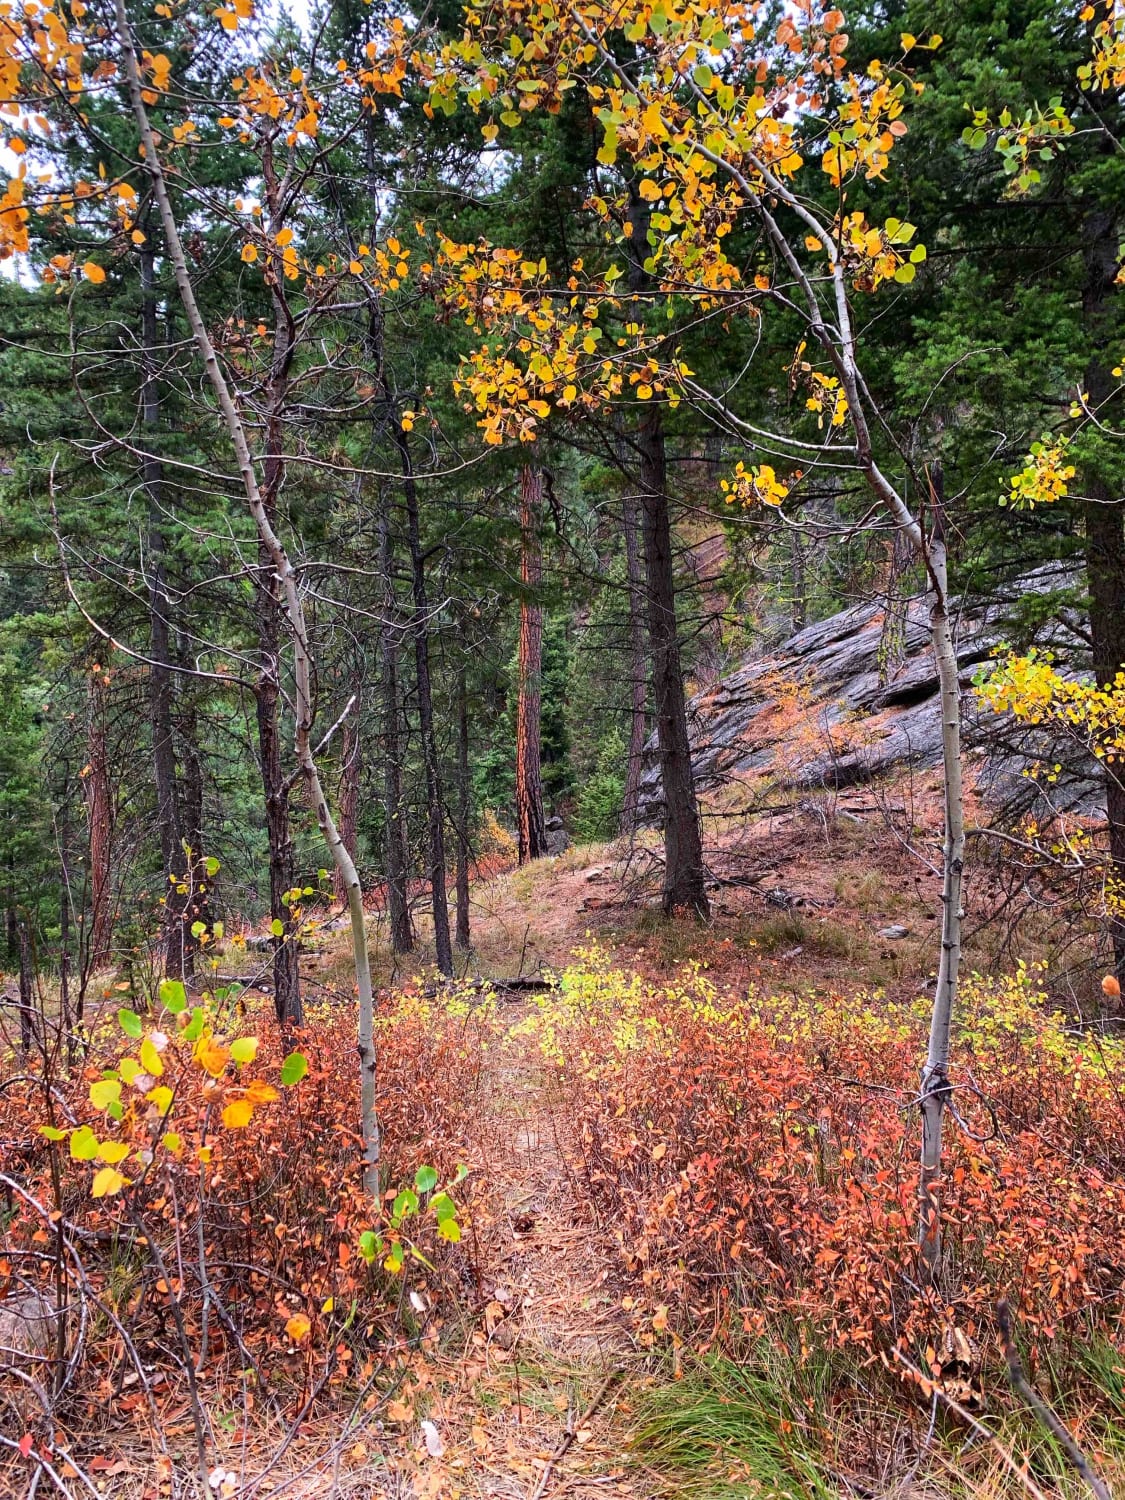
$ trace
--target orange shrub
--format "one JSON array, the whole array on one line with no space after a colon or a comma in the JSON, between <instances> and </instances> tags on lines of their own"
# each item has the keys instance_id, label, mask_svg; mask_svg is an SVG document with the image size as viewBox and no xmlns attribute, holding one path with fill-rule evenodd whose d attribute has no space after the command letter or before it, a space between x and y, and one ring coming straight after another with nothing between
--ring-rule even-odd
<instances>
[{"instance_id":1,"label":"orange shrub","mask_svg":"<svg viewBox=\"0 0 1125 1500\"><path fill-rule=\"evenodd\" d=\"M923 1289L915 1248L918 1130L915 1097L927 1006L901 1007L876 996L721 997L697 965L685 965L676 982L659 988L611 969L596 950L584 952L528 1025L553 1068L560 1122L568 1126L572 1167L653 1303L681 1305L697 1329L716 1312L756 1329L776 1313L810 1320L838 1341L884 1350L901 1337L931 1340L941 1320L954 1319L970 1333L990 1323L992 1302L1007 1295L1036 1339L1121 1320L1125 1275L1125 1112L1117 1081L1125 1044L1067 1029L1024 970L1010 978L965 983L953 1074L958 1122L950 1118L943 1185L947 1301Z\"/></svg>"}]
</instances>

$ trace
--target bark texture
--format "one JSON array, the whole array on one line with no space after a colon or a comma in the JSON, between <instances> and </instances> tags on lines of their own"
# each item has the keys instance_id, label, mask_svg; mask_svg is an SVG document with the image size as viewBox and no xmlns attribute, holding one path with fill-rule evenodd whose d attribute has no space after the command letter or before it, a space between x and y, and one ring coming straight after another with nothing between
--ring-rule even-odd
<instances>
[{"instance_id":1,"label":"bark texture","mask_svg":"<svg viewBox=\"0 0 1125 1500\"><path fill-rule=\"evenodd\" d=\"M341 838L353 862L356 858L358 802L361 762L358 728L350 714L344 724L342 732L341 758L342 762L338 800L338 826ZM333 879L334 895L342 904L347 898L346 888L341 872L336 868Z\"/></svg>"},{"instance_id":2,"label":"bark texture","mask_svg":"<svg viewBox=\"0 0 1125 1500\"><path fill-rule=\"evenodd\" d=\"M441 770L434 724L430 654L430 634L431 626L424 557L421 546L419 505L407 434L396 421L395 440L399 451L408 524L408 542L411 564L413 605L413 627L419 719L427 795L430 888L432 901L436 965L443 975L452 976L454 971L448 909L444 825L445 814Z\"/></svg>"},{"instance_id":3,"label":"bark texture","mask_svg":"<svg viewBox=\"0 0 1125 1500\"><path fill-rule=\"evenodd\" d=\"M397 604L394 583L394 541L391 525L389 498L383 495L379 511L379 555L383 594L383 621L379 638L383 741L384 841L387 902L393 952L399 954L412 951L415 944L407 890L408 844L402 788L401 709L399 700L398 669L400 635L397 620Z\"/></svg>"},{"instance_id":4,"label":"bark texture","mask_svg":"<svg viewBox=\"0 0 1125 1500\"><path fill-rule=\"evenodd\" d=\"M538 529L542 500L542 473L532 466L522 468L520 478L521 597L518 648L516 736L516 800L518 855L520 865L548 853L542 791L541 740L543 609L536 596L542 581L542 563Z\"/></svg>"},{"instance_id":5,"label":"bark texture","mask_svg":"<svg viewBox=\"0 0 1125 1500\"><path fill-rule=\"evenodd\" d=\"M465 666L463 660L459 667L457 678L458 751L457 762L457 830L458 842L455 885L456 903L455 942L463 951L471 947L470 910L469 911L471 847L470 835L471 815L471 783L470 774L468 698Z\"/></svg>"},{"instance_id":6,"label":"bark texture","mask_svg":"<svg viewBox=\"0 0 1125 1500\"><path fill-rule=\"evenodd\" d=\"M149 237L139 253L142 306L142 376L140 402L146 449L142 462L142 475L148 503L149 696L154 784L163 873L163 964L166 977L182 978L191 972L194 944L184 919L189 885L173 726L172 616L166 581L165 509L166 497L162 462L152 451L160 415L156 359L158 340L154 253Z\"/></svg>"},{"instance_id":7,"label":"bark texture","mask_svg":"<svg viewBox=\"0 0 1125 1500\"><path fill-rule=\"evenodd\" d=\"M644 590L636 497L627 492L623 501L623 527L626 559L628 626L631 698L630 709L630 730L627 755L626 776L622 802L621 831L626 834L634 832L638 823L639 799L644 746L648 736L648 689L645 645Z\"/></svg>"},{"instance_id":8,"label":"bark texture","mask_svg":"<svg viewBox=\"0 0 1125 1500\"><path fill-rule=\"evenodd\" d=\"M1099 687L1110 687L1125 664L1125 503L1102 473L1095 470L1084 473L1087 584L1090 598L1090 625L1094 671ZM1090 336L1091 356L1086 370L1085 385L1092 408L1100 408L1117 385L1106 356L1111 331L1110 314L1117 268L1117 218L1107 209L1088 215L1084 240L1085 272L1082 313ZM1104 764L1108 833L1110 890L1125 891L1125 782L1120 764ZM1125 993L1125 919L1111 901L1108 923L1115 975Z\"/></svg>"},{"instance_id":9,"label":"bark texture","mask_svg":"<svg viewBox=\"0 0 1125 1500\"><path fill-rule=\"evenodd\" d=\"M665 436L661 406L654 400L642 407L637 436L646 602L653 701L663 793L665 859L662 906L667 915L686 908L705 920L709 916L699 813L692 769L676 612L674 565L667 484ZM630 217L635 228L630 244L646 246L651 209L640 195L635 179L629 186ZM635 295L651 291L653 280L640 258L630 258L629 287Z\"/></svg>"},{"instance_id":10,"label":"bark texture","mask_svg":"<svg viewBox=\"0 0 1125 1500\"><path fill-rule=\"evenodd\" d=\"M87 765L84 780L89 832L90 922L87 947L87 966L92 971L106 966L110 961L114 916L112 886L112 804L107 743L107 684L99 668L89 673L87 693Z\"/></svg>"},{"instance_id":11,"label":"bark texture","mask_svg":"<svg viewBox=\"0 0 1125 1500\"><path fill-rule=\"evenodd\" d=\"M675 589L670 520L667 494L664 432L661 409L653 403L643 410L639 431L641 503L654 708L663 787L665 860L662 908L668 914L685 908L705 919L709 914L699 813L693 777L675 607Z\"/></svg>"}]
</instances>

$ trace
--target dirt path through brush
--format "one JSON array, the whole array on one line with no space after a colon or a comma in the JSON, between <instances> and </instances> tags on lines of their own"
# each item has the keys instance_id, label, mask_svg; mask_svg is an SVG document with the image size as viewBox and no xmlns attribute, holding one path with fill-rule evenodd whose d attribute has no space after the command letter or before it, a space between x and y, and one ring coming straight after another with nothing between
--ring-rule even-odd
<instances>
[{"instance_id":1,"label":"dirt path through brush","mask_svg":"<svg viewBox=\"0 0 1125 1500\"><path fill-rule=\"evenodd\" d=\"M434 1404L440 1430L447 1435L449 1478L456 1476L457 1491L421 1486L418 1493L520 1500L558 1500L565 1496L604 1496L635 1500L650 1494L625 1462L624 1443L642 1373L642 1354L633 1339L612 1264L603 1251L579 1187L567 1171L566 1124L549 1105L548 1084L535 1040L518 1029L527 1007L504 1004L498 1036L484 1056L486 1105L479 1129L479 1169L487 1187L486 1202L474 1211L482 1277L483 1318L459 1367L456 1391L445 1385Z\"/></svg>"}]
</instances>

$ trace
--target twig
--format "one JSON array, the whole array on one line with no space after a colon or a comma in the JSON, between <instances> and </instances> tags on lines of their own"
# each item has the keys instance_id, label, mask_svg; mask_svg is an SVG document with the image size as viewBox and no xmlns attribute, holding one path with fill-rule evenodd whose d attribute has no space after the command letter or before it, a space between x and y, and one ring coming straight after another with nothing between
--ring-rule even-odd
<instances>
[{"instance_id":1,"label":"twig","mask_svg":"<svg viewBox=\"0 0 1125 1500\"><path fill-rule=\"evenodd\" d=\"M916 1367L896 1348L891 1352L904 1368L921 1386L926 1394L937 1395L943 1403L985 1440L1019 1482L1035 1500L1046 1500L1045 1494L1017 1462L1011 1453L989 1429L936 1382Z\"/></svg>"},{"instance_id":2,"label":"twig","mask_svg":"<svg viewBox=\"0 0 1125 1500\"><path fill-rule=\"evenodd\" d=\"M1014 1342L1011 1312L1007 1299L1001 1299L996 1306L996 1314L1011 1387L1030 1405L1039 1420L1060 1445L1069 1461L1099 1500L1112 1500L1109 1488L1096 1472L1061 1419L1029 1381L1023 1369L1019 1354Z\"/></svg>"},{"instance_id":3,"label":"twig","mask_svg":"<svg viewBox=\"0 0 1125 1500\"><path fill-rule=\"evenodd\" d=\"M578 1432L596 1412L613 1386L622 1376L622 1369L614 1369L605 1378L581 1416L570 1422L559 1443L545 1465L544 1469L528 1500L541 1500L555 1468L565 1456L574 1442Z\"/></svg>"}]
</instances>

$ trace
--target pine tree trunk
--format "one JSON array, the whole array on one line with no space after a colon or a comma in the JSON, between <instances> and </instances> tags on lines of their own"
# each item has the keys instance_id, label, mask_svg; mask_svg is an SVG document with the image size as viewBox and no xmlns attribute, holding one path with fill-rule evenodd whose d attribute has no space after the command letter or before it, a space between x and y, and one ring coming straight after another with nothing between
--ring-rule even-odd
<instances>
[{"instance_id":1,"label":"pine tree trunk","mask_svg":"<svg viewBox=\"0 0 1125 1500\"><path fill-rule=\"evenodd\" d=\"M413 951L414 943L407 888L408 844L403 797L398 672L399 637L394 579L394 543L391 528L389 497L381 498L379 514L379 554L383 596L383 621L379 641L382 699L383 745L384 833L387 903L393 952L400 954Z\"/></svg>"},{"instance_id":2,"label":"pine tree trunk","mask_svg":"<svg viewBox=\"0 0 1125 1500\"><path fill-rule=\"evenodd\" d=\"M35 1020L30 938L26 918L21 918L19 925L19 981L20 1037L21 1052L25 1060L31 1048L35 1033Z\"/></svg>"},{"instance_id":3,"label":"pine tree trunk","mask_svg":"<svg viewBox=\"0 0 1125 1500\"><path fill-rule=\"evenodd\" d=\"M540 470L526 465L520 472L521 583L523 587L520 609L518 653L518 690L516 732L516 803L519 864L547 854L541 773L541 699L543 612L536 596L541 583L542 567L538 528L542 497L542 476Z\"/></svg>"},{"instance_id":4,"label":"pine tree trunk","mask_svg":"<svg viewBox=\"0 0 1125 1500\"><path fill-rule=\"evenodd\" d=\"M636 497L628 492L623 498L623 526L626 558L629 650L631 683L630 729L620 831L629 835L636 830L644 745L648 737L648 690L645 647L644 590L639 540Z\"/></svg>"},{"instance_id":5,"label":"pine tree trunk","mask_svg":"<svg viewBox=\"0 0 1125 1500\"><path fill-rule=\"evenodd\" d=\"M443 975L452 976L454 971L447 899L442 777L434 727L429 645L430 625L424 558L421 550L419 509L407 435L396 421L394 429L402 469L408 524L408 544L412 568L413 624L419 716L427 796L431 894L437 968Z\"/></svg>"},{"instance_id":6,"label":"pine tree trunk","mask_svg":"<svg viewBox=\"0 0 1125 1500\"><path fill-rule=\"evenodd\" d=\"M163 467L151 450L159 420L159 393L157 375L157 306L151 226L146 226L150 234L140 252L140 276L142 303L142 351L141 418L146 449L142 462L142 475L148 501L148 566L150 637L149 699L154 781L163 878L163 936L165 976L180 978L191 971L191 941L185 918L188 878L173 732L173 691L171 602L166 588Z\"/></svg>"},{"instance_id":7,"label":"pine tree trunk","mask_svg":"<svg viewBox=\"0 0 1125 1500\"><path fill-rule=\"evenodd\" d=\"M87 751L88 761L84 782L88 816L90 876L90 920L88 944L88 966L91 971L107 966L110 962L114 915L112 891L112 808L107 741L107 688L99 669L94 669L88 676L87 711Z\"/></svg>"},{"instance_id":8,"label":"pine tree trunk","mask_svg":"<svg viewBox=\"0 0 1125 1500\"><path fill-rule=\"evenodd\" d=\"M342 842L354 862L356 857L358 798L361 765L358 728L349 715L343 727L341 753L342 764L338 805L338 828ZM347 896L346 885L338 868L334 873L334 894L337 901L346 902Z\"/></svg>"},{"instance_id":9,"label":"pine tree trunk","mask_svg":"<svg viewBox=\"0 0 1125 1500\"><path fill-rule=\"evenodd\" d=\"M471 800L468 705L465 667L463 660L458 668L457 685L458 744L457 775L458 805L458 843L455 880L456 912L455 942L463 951L471 947L470 913L469 909L471 845L470 836Z\"/></svg>"},{"instance_id":10,"label":"pine tree trunk","mask_svg":"<svg viewBox=\"0 0 1125 1500\"><path fill-rule=\"evenodd\" d=\"M270 899L275 1013L282 1028L303 1024L297 933L285 895L294 887L294 863L290 828L289 783L283 772L279 717L281 669L280 651L283 593L271 547L264 538L259 541L259 586L257 593L260 668L256 693L259 741L269 847ZM269 532L276 534L279 498L285 474L283 416L296 335L279 283L283 280L280 264L273 264L270 287L273 316L273 350L266 404L265 450L260 498ZM266 143L262 157L265 197L270 223L280 224L280 187L273 167L272 141Z\"/></svg>"},{"instance_id":11,"label":"pine tree trunk","mask_svg":"<svg viewBox=\"0 0 1125 1500\"><path fill-rule=\"evenodd\" d=\"M1084 473L1087 584L1090 598L1090 623L1095 677L1099 687L1110 687L1125 664L1125 507L1102 473ZM1109 306L1117 273L1118 237L1115 216L1108 210L1089 214L1084 227L1085 281L1083 291L1083 313L1092 351L1084 377L1090 404L1096 409L1106 401L1117 384L1106 360ZM1125 783L1120 763L1104 764L1109 849L1107 890L1125 891ZM1108 925L1112 945L1115 976L1125 993L1125 919L1117 909L1122 897L1111 897Z\"/></svg>"},{"instance_id":12,"label":"pine tree trunk","mask_svg":"<svg viewBox=\"0 0 1125 1500\"><path fill-rule=\"evenodd\" d=\"M194 695L190 688L182 695L179 728L183 751L182 798L182 819L184 840L191 852L188 905L184 915L185 933L185 973L192 973L197 945L189 929L195 921L202 921L209 929L213 920L214 898L214 880L207 875L204 832L204 791L203 766L198 747L197 713ZM181 657L185 654L181 644Z\"/></svg>"},{"instance_id":13,"label":"pine tree trunk","mask_svg":"<svg viewBox=\"0 0 1125 1500\"><path fill-rule=\"evenodd\" d=\"M281 933L272 932L274 1000L277 1021L284 1027L301 1024L303 1016L300 989L297 944L285 895L293 888L294 880L288 804L289 790L283 773L278 715L279 686L278 619L272 562L263 562L259 568L259 675L255 690L261 778L265 802L269 876L271 924L281 923Z\"/></svg>"},{"instance_id":14,"label":"pine tree trunk","mask_svg":"<svg viewBox=\"0 0 1125 1500\"><path fill-rule=\"evenodd\" d=\"M654 705L663 788L665 856L663 907L667 914L686 907L704 919L708 914L699 812L694 786L676 618L672 544L666 482L664 431L660 407L652 402L643 411L639 431L641 501Z\"/></svg>"},{"instance_id":15,"label":"pine tree trunk","mask_svg":"<svg viewBox=\"0 0 1125 1500\"><path fill-rule=\"evenodd\" d=\"M653 699L663 791L665 857L663 908L667 914L686 907L705 920L709 916L698 805L695 792L675 607L675 585L666 472L665 440L661 406L654 400L643 406L637 438L640 461L641 513ZM635 228L629 245L639 247L646 245L651 209L641 198L635 178L629 185L630 218ZM644 294L654 283L639 256L630 256L629 290Z\"/></svg>"}]
</instances>

